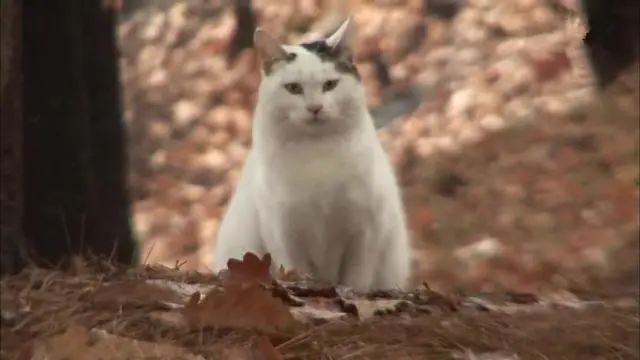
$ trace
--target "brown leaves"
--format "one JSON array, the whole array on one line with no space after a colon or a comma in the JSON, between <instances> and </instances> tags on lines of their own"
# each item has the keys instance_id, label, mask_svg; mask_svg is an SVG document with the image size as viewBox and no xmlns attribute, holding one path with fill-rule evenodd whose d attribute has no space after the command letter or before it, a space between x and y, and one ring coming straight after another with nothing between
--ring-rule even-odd
<instances>
[{"instance_id":1,"label":"brown leaves","mask_svg":"<svg viewBox=\"0 0 640 360\"><path fill-rule=\"evenodd\" d=\"M258 360L283 360L283 356L276 350L268 339L264 337L259 337L254 341L253 350L253 359Z\"/></svg>"},{"instance_id":2,"label":"brown leaves","mask_svg":"<svg viewBox=\"0 0 640 360\"><path fill-rule=\"evenodd\" d=\"M269 284L273 281L270 273L271 259L271 255L268 253L264 255L261 259L251 252L248 252L244 255L242 260L233 259L229 259L227 263L227 270L224 270L222 276L223 280L228 284L254 283L261 284Z\"/></svg>"},{"instance_id":3,"label":"brown leaves","mask_svg":"<svg viewBox=\"0 0 640 360\"><path fill-rule=\"evenodd\" d=\"M543 57L535 59L532 59L532 64L538 81L542 82L552 80L558 76L564 71L566 71L570 68L571 64L570 60L565 51L558 50Z\"/></svg>"},{"instance_id":4,"label":"brown leaves","mask_svg":"<svg viewBox=\"0 0 640 360\"><path fill-rule=\"evenodd\" d=\"M183 309L183 313L188 324L194 328L200 328L208 326L224 326L255 329L271 332L277 330L287 329L294 325L295 321L288 308L279 298L273 296L272 291L265 286L271 284L272 280L269 270L271 265L271 256L267 253L261 259L251 252L247 252L242 260L230 259L227 264L228 268L221 274L225 289L213 289L201 301L199 292L193 294Z\"/></svg>"},{"instance_id":5,"label":"brown leaves","mask_svg":"<svg viewBox=\"0 0 640 360\"><path fill-rule=\"evenodd\" d=\"M247 285L232 285L221 291L214 290L210 292L200 302L200 293L195 293L183 309L183 313L189 325L194 328L201 328L207 326L224 326L240 328L258 329L269 332L288 329L294 325L294 320L288 308L278 299L272 296L271 292L254 283Z\"/></svg>"},{"instance_id":6,"label":"brown leaves","mask_svg":"<svg viewBox=\"0 0 640 360\"><path fill-rule=\"evenodd\" d=\"M111 284L99 285L104 278L98 273L80 278L62 273L25 273L2 281L2 358L15 358L14 354L24 354L17 358L50 359L186 359L216 358L240 360L280 360L284 358L319 357L321 352L339 358L365 347L374 351L359 354L377 358L403 358L379 353L386 344L406 345L413 335L435 328L433 344L477 351L484 348L465 344L466 335L451 341L456 332L490 335L497 318L500 327L507 321L517 326L516 315L525 321L545 316L546 320L536 326L548 325L563 308L568 319L580 319L580 323L594 311L603 309L604 301L583 301L573 294L556 292L543 296L521 293L478 294L449 296L426 287L410 291L381 291L358 293L343 287L330 287L310 279L300 281L263 284L254 281L228 282L223 285L218 279L188 277L183 283L180 272L135 271L110 275ZM638 307L634 298L627 298L625 303L616 303L616 307L629 309L630 317ZM358 339L346 348L339 344L346 339ZM23 301L29 307L20 312L20 304L11 304L16 300ZM611 320L617 329L622 318L617 314ZM501 342L514 334L507 331L499 336ZM263 276L237 277L233 279L259 279ZM13 312L13 320L6 318L5 309ZM461 316L446 316L449 311L459 311ZM248 264L265 264L253 258ZM240 259L236 264L243 268L246 264ZM413 344L425 347L424 341ZM187 303L177 310L178 303ZM611 338L620 338L612 333Z\"/></svg>"},{"instance_id":7,"label":"brown leaves","mask_svg":"<svg viewBox=\"0 0 640 360\"><path fill-rule=\"evenodd\" d=\"M609 186L607 197L613 206L613 215L616 221L623 223L629 223L637 220L638 216L638 195L637 186L620 182L615 182Z\"/></svg>"}]
</instances>

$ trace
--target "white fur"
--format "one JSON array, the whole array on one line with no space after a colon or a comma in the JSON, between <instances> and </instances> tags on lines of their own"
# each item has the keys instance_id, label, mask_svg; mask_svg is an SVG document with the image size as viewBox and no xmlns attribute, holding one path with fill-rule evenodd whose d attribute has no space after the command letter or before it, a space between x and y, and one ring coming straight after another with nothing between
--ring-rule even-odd
<instances>
[{"instance_id":1,"label":"white fur","mask_svg":"<svg viewBox=\"0 0 640 360\"><path fill-rule=\"evenodd\" d=\"M218 271L225 268L228 258L241 258L247 250L258 254L271 253L274 265L306 272L318 279L363 290L401 288L406 286L409 274L409 246L400 194L391 165L376 135L373 122L368 111L363 86L353 75L337 72L333 63L321 61L317 56L298 46L281 46L287 52L293 52L298 56L291 62L281 61L275 64L270 75L264 75L259 90L253 125L253 145L218 233L214 269ZM257 30L256 45L264 58L282 56L273 45L273 39ZM290 82L302 84L303 95L290 94L282 85ZM313 117L307 109L308 104L322 105L318 122L312 122ZM339 78L338 85L332 91L322 92L323 81ZM334 44L339 44L347 32L348 23L333 34Z\"/></svg>"}]
</instances>

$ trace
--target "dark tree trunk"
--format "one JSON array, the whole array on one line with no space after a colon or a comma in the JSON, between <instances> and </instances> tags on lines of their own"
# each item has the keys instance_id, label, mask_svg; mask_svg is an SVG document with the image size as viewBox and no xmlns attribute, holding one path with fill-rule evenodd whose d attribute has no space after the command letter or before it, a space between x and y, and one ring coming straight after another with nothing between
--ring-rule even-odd
<instances>
[{"instance_id":1,"label":"dark tree trunk","mask_svg":"<svg viewBox=\"0 0 640 360\"><path fill-rule=\"evenodd\" d=\"M600 87L605 87L614 80L624 69L637 61L640 53L640 0L619 0L613 1L591 0L581 0L589 29L584 41Z\"/></svg>"},{"instance_id":2,"label":"dark tree trunk","mask_svg":"<svg viewBox=\"0 0 640 360\"><path fill-rule=\"evenodd\" d=\"M244 49L253 47L253 37L256 26L256 20L252 8L252 0L237 0L233 2L235 19L236 19L236 28L230 45L229 56L232 60L234 58Z\"/></svg>"},{"instance_id":3,"label":"dark tree trunk","mask_svg":"<svg viewBox=\"0 0 640 360\"><path fill-rule=\"evenodd\" d=\"M48 1L28 0L23 2L24 140L24 233L31 252L39 262L55 265L77 253L89 253L111 258L115 261L130 263L134 257L134 244L130 229L130 212L125 181L124 131L121 116L115 33L115 15L112 10L103 8L100 0L80 0Z\"/></svg>"},{"instance_id":4,"label":"dark tree trunk","mask_svg":"<svg viewBox=\"0 0 640 360\"><path fill-rule=\"evenodd\" d=\"M22 190L22 102L21 53L22 33L21 0L2 0L0 12L1 30L1 68L0 78L1 86L1 170L0 215L1 219L0 228L0 247L1 274L14 272L24 265L22 222L23 207Z\"/></svg>"}]
</instances>

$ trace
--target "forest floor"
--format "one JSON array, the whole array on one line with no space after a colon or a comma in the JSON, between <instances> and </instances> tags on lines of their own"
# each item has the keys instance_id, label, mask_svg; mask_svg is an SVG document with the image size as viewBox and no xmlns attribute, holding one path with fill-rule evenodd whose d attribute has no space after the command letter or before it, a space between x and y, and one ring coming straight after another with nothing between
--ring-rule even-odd
<instances>
[{"instance_id":1,"label":"forest floor","mask_svg":"<svg viewBox=\"0 0 640 360\"><path fill-rule=\"evenodd\" d=\"M353 1L361 32L357 57L372 108L383 106L394 87L423 89L428 94L416 110L387 125L379 134L400 174L414 246L414 291L362 294L321 284L287 272L272 280L264 271L264 263L250 259L236 264L221 279L209 274L214 235L250 143L250 116L258 79L256 59L250 50L233 59L226 58L234 16L218 1L188 0L129 17L120 26L126 116L129 129L135 225L142 247L142 266L126 270L101 261L77 259L69 269L54 270L30 269L1 281L1 358L34 359L391 359L640 359L639 327L640 275L639 166L640 157L638 63L603 92L595 91L581 51L583 31L572 15L549 6L550 1L496 1L489 7L472 0L455 18L447 20L419 15L414 1ZM300 2L295 6L278 6L275 0L254 1L262 25L292 41L329 26L313 19L331 19L328 1Z\"/></svg>"},{"instance_id":2,"label":"forest floor","mask_svg":"<svg viewBox=\"0 0 640 360\"><path fill-rule=\"evenodd\" d=\"M426 285L409 292L381 292L357 294L349 290L319 284L289 272L282 272L277 280L269 278L267 264L256 257L238 262L222 277L167 268L159 265L126 270L98 261L85 262L79 259L66 271L30 269L2 281L2 312L0 356L4 359L82 360L87 359L186 359L272 360L287 359L457 359L478 360L565 359L636 359L640 356L638 298L633 296L597 297L560 292L539 295L511 292L439 294Z\"/></svg>"}]
</instances>

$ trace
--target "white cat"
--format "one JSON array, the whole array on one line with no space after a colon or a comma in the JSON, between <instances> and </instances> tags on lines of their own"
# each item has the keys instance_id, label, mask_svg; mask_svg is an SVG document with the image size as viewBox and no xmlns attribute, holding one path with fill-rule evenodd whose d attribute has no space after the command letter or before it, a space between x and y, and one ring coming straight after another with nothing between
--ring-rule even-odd
<instances>
[{"instance_id":1,"label":"white cat","mask_svg":"<svg viewBox=\"0 0 640 360\"><path fill-rule=\"evenodd\" d=\"M241 258L248 251L258 254L271 253L274 264L308 273L318 279L363 290L403 288L407 285L409 274L409 249L404 212L396 179L389 161L377 137L357 70L351 61L350 39L353 26L348 18L334 34L324 40L294 46L282 45L261 29L255 31L254 42L262 60L263 71L253 125L253 145L218 233L214 269L218 271L225 268L228 258Z\"/></svg>"}]
</instances>

